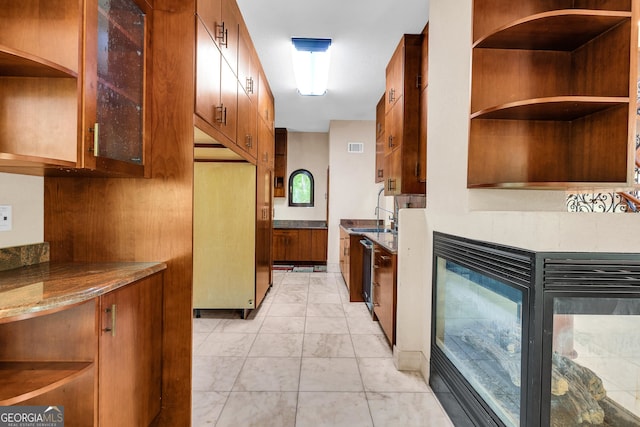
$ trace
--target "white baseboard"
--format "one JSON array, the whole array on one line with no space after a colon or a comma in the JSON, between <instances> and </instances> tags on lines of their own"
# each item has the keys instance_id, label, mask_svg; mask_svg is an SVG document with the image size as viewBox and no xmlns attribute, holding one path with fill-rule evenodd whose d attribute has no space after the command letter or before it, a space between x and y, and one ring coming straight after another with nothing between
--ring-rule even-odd
<instances>
[{"instance_id":1,"label":"white baseboard","mask_svg":"<svg viewBox=\"0 0 640 427\"><path fill-rule=\"evenodd\" d=\"M419 371L427 383L429 379L429 361L421 351L400 351L395 345L393 348L393 358L396 369L403 371Z\"/></svg>"}]
</instances>

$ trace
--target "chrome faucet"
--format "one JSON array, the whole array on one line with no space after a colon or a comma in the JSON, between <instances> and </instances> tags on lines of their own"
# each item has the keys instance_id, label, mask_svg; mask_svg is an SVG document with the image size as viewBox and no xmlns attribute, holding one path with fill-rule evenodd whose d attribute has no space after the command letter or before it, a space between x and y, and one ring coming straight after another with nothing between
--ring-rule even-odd
<instances>
[{"instance_id":1,"label":"chrome faucet","mask_svg":"<svg viewBox=\"0 0 640 427\"><path fill-rule=\"evenodd\" d=\"M397 224L396 217L396 213L392 211L390 211L380 207L380 197L382 193L384 190L384 188L381 188L378 193L377 198L377 205L375 210L376 218L376 226L380 231L380 211L383 211L391 214L390 220L391 219L393 220L395 224ZM394 205L395 203L395 197L394 199Z\"/></svg>"}]
</instances>

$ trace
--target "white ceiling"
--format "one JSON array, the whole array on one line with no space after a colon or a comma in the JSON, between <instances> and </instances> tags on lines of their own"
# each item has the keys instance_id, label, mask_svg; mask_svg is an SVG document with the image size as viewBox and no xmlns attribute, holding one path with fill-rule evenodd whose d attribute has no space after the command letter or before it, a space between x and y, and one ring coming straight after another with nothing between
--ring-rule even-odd
<instances>
[{"instance_id":1,"label":"white ceiling","mask_svg":"<svg viewBox=\"0 0 640 427\"><path fill-rule=\"evenodd\" d=\"M283 127L295 132L328 132L330 120L375 120L375 107L385 90L385 68L403 33L420 34L428 20L428 0L237 0L275 98L276 127ZM332 38L330 71L327 94L320 97L302 97L296 91L291 61L291 37Z\"/></svg>"}]
</instances>

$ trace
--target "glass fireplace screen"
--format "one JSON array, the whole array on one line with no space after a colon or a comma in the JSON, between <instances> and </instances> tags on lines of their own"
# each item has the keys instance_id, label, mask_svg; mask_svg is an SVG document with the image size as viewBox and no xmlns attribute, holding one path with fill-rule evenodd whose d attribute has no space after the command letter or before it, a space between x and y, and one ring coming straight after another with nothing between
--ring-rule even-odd
<instances>
[{"instance_id":1,"label":"glass fireplace screen","mask_svg":"<svg viewBox=\"0 0 640 427\"><path fill-rule=\"evenodd\" d=\"M550 422L551 427L588 425L593 426L640 426L640 297L634 297L553 297L553 327L551 379Z\"/></svg>"},{"instance_id":2,"label":"glass fireplace screen","mask_svg":"<svg viewBox=\"0 0 640 427\"><path fill-rule=\"evenodd\" d=\"M520 426L520 419L522 371L523 321L522 311L525 295L523 291L507 284L443 258L437 257L435 320L435 344L446 356L476 392L506 426Z\"/></svg>"}]
</instances>

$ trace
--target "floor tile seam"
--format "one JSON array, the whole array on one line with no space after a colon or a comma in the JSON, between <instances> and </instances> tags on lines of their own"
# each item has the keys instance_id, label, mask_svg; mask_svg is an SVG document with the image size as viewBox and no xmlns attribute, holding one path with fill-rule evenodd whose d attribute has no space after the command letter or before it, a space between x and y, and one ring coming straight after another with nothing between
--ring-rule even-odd
<instances>
[{"instance_id":1,"label":"floor tile seam","mask_svg":"<svg viewBox=\"0 0 640 427\"><path fill-rule=\"evenodd\" d=\"M360 362L361 358L356 355L356 364L362 385L364 394L365 394L365 399L367 404L367 408L369 412L369 415L371 420L372 426L375 426L374 417L373 418L373 413L369 399L366 393L367 389L364 377L362 373ZM354 354L355 352L355 345L353 345L353 338L350 333L350 335L354 349Z\"/></svg>"}]
</instances>

